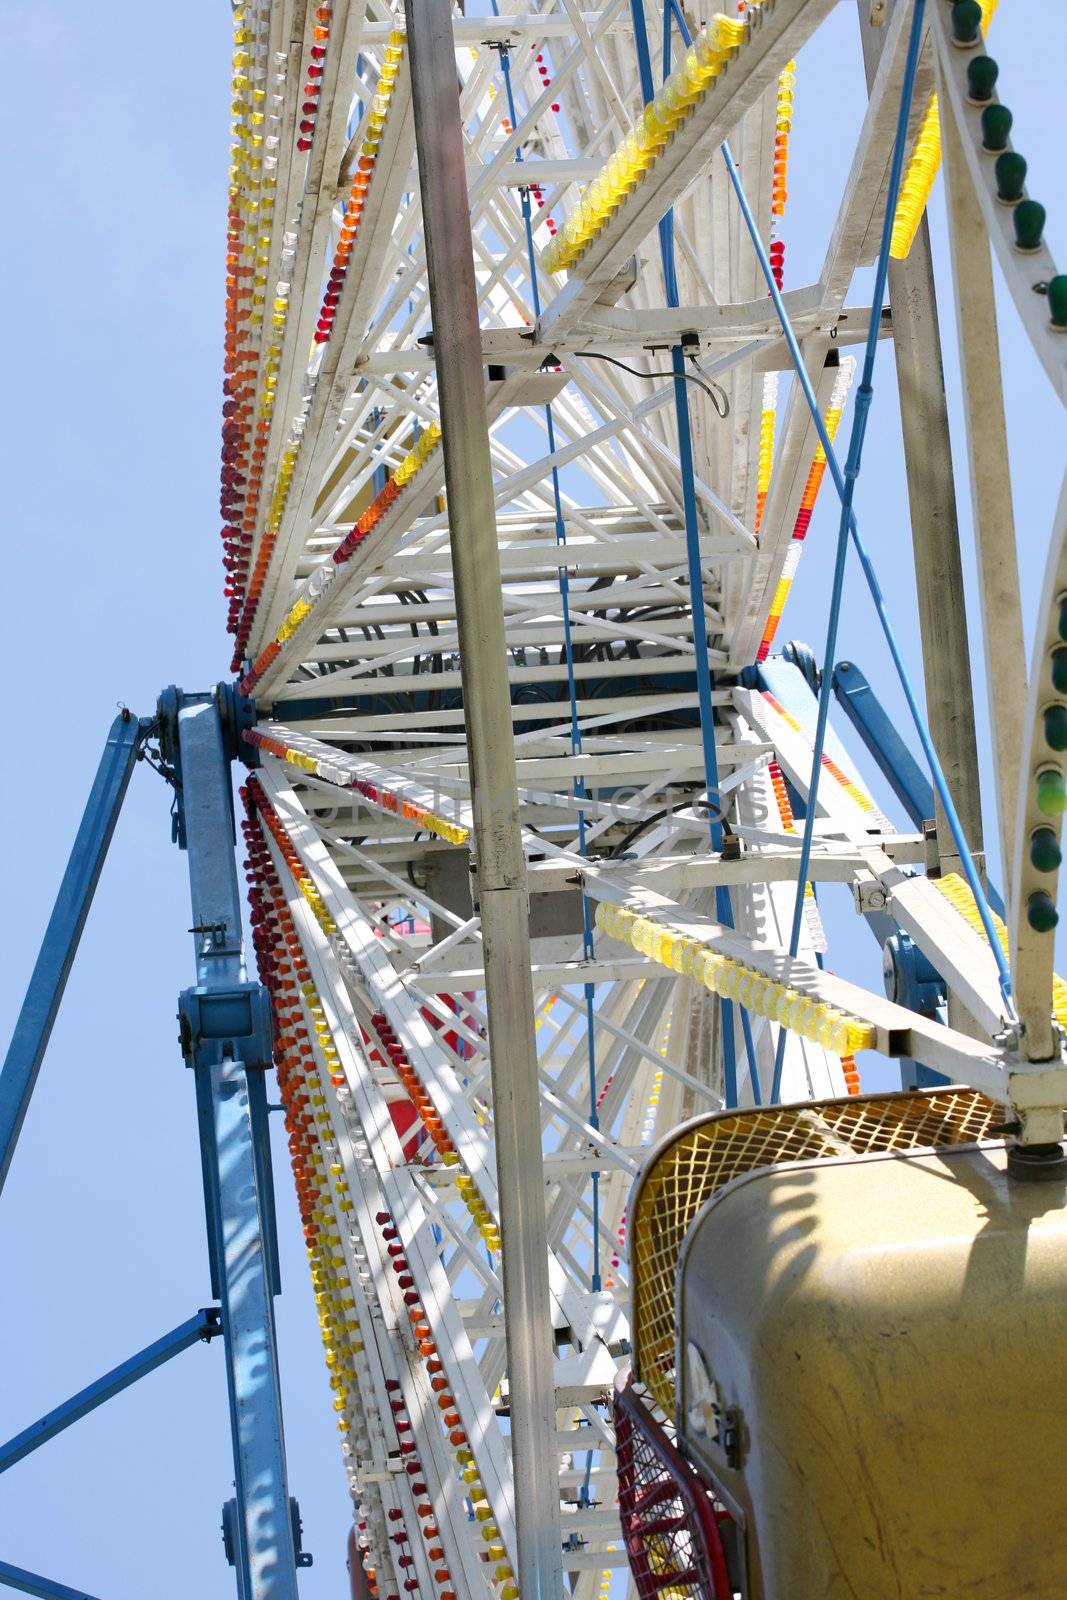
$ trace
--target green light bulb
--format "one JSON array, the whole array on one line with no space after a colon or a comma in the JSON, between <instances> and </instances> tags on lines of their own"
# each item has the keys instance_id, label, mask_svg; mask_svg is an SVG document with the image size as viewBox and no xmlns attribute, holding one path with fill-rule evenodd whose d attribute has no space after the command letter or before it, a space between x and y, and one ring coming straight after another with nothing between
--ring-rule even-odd
<instances>
[{"instance_id":1,"label":"green light bulb","mask_svg":"<svg viewBox=\"0 0 1067 1600\"><path fill-rule=\"evenodd\" d=\"M1039 827L1032 833L1030 841L1030 861L1035 870L1043 873L1056 871L1062 862L1062 852L1055 830L1047 827Z\"/></svg>"},{"instance_id":2,"label":"green light bulb","mask_svg":"<svg viewBox=\"0 0 1067 1600\"><path fill-rule=\"evenodd\" d=\"M983 54L970 59L967 64L967 77L969 94L972 101L981 104L990 100L999 72L998 63L993 59Z\"/></svg>"},{"instance_id":3,"label":"green light bulb","mask_svg":"<svg viewBox=\"0 0 1067 1600\"><path fill-rule=\"evenodd\" d=\"M1053 816L1062 815L1067 809L1067 787L1062 774L1057 768L1047 768L1039 774L1036 781L1036 797L1038 809L1044 816Z\"/></svg>"},{"instance_id":4,"label":"green light bulb","mask_svg":"<svg viewBox=\"0 0 1067 1600\"><path fill-rule=\"evenodd\" d=\"M999 103L991 103L984 108L981 114L981 125L983 136L983 149L989 152L997 152L1005 150L1013 119L1013 115L1007 107Z\"/></svg>"},{"instance_id":5,"label":"green light bulb","mask_svg":"<svg viewBox=\"0 0 1067 1600\"><path fill-rule=\"evenodd\" d=\"M1051 279L1047 286L1047 291L1051 323L1057 329L1067 329L1067 274L1059 274ZM1063 632L1064 608L1065 603L1061 601L1061 637L1067 638L1067 633Z\"/></svg>"},{"instance_id":6,"label":"green light bulb","mask_svg":"<svg viewBox=\"0 0 1067 1600\"><path fill-rule=\"evenodd\" d=\"M1041 245L1046 215L1045 207L1033 199L1019 201L1013 213L1015 228L1015 244L1017 249L1025 251L1037 250Z\"/></svg>"},{"instance_id":7,"label":"green light bulb","mask_svg":"<svg viewBox=\"0 0 1067 1600\"><path fill-rule=\"evenodd\" d=\"M1005 151L997 157L994 168L997 182L997 196L1000 201L1008 203L1016 203L1021 199L1027 171L1027 162L1020 153L1012 151Z\"/></svg>"},{"instance_id":8,"label":"green light bulb","mask_svg":"<svg viewBox=\"0 0 1067 1600\"><path fill-rule=\"evenodd\" d=\"M971 45L978 41L982 17L981 7L976 0L957 0L952 9L951 20L954 41L961 45Z\"/></svg>"},{"instance_id":9,"label":"green light bulb","mask_svg":"<svg viewBox=\"0 0 1067 1600\"><path fill-rule=\"evenodd\" d=\"M1057 646L1051 653L1051 678L1053 687L1059 695L1067 695L1067 647Z\"/></svg>"},{"instance_id":10,"label":"green light bulb","mask_svg":"<svg viewBox=\"0 0 1067 1600\"><path fill-rule=\"evenodd\" d=\"M1060 704L1047 707L1043 713L1044 732L1046 742L1052 750L1061 751L1067 749L1067 706Z\"/></svg>"},{"instance_id":11,"label":"green light bulb","mask_svg":"<svg viewBox=\"0 0 1067 1600\"><path fill-rule=\"evenodd\" d=\"M1051 932L1058 924L1058 913L1052 897L1044 890L1037 890L1030 894L1027 901L1027 919L1030 926L1034 931L1042 934Z\"/></svg>"}]
</instances>

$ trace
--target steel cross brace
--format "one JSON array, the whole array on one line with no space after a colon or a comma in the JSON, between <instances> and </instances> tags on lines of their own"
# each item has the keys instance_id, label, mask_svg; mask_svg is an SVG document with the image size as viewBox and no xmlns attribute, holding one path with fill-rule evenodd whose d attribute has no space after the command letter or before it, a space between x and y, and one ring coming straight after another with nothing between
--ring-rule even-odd
<instances>
[{"instance_id":1,"label":"steel cross brace","mask_svg":"<svg viewBox=\"0 0 1067 1600\"><path fill-rule=\"evenodd\" d=\"M108 1400L197 1342L208 1342L222 1331L217 1308L205 1308L92 1383L0 1446L0 1474Z\"/></svg>"},{"instance_id":2,"label":"steel cross brace","mask_svg":"<svg viewBox=\"0 0 1067 1600\"><path fill-rule=\"evenodd\" d=\"M132 771L149 724L123 709L112 724L0 1075L0 1187L2 1191L97 884Z\"/></svg>"},{"instance_id":3,"label":"steel cross brace","mask_svg":"<svg viewBox=\"0 0 1067 1600\"><path fill-rule=\"evenodd\" d=\"M262 1070L271 1058L270 1012L265 990L247 977L243 955L242 910L235 859L230 762L236 750L234 696L222 685L214 694L188 695L170 688L160 700L161 749L180 774L178 839L188 856L197 983L179 997L182 1050L195 1075L212 1276L222 1307L237 1505L229 1525L240 1600L297 1600L297 1556L287 1482L272 1294L277 1292L277 1265L265 1091Z\"/></svg>"}]
</instances>

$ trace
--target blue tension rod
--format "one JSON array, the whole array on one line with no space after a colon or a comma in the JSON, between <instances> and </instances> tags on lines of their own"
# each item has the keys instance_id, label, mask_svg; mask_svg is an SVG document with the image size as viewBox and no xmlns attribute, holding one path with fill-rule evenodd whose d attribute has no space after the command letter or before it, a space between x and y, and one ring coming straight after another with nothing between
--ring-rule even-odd
<instances>
[{"instance_id":1,"label":"blue tension rod","mask_svg":"<svg viewBox=\"0 0 1067 1600\"><path fill-rule=\"evenodd\" d=\"M0 1075L0 1191L5 1181L119 813L146 725L125 709L113 722L44 937Z\"/></svg>"},{"instance_id":2,"label":"blue tension rod","mask_svg":"<svg viewBox=\"0 0 1067 1600\"><path fill-rule=\"evenodd\" d=\"M709 807L719 803L719 779L715 738L711 674L707 656L707 630L701 567L690 418L683 349L676 344L671 350L687 560L705 784ZM733 1002L720 1001L723 1053L724 1097L727 1107L738 1104L738 1075ZM646 25L641 0L630 0L642 93L646 106L654 97L654 80ZM672 209L659 222L658 229L667 305L679 305ZM751 1027L738 1006L754 1099L759 1102L758 1074ZM734 927L730 889L719 885L715 891L716 918L723 926ZM669 75L672 9L665 3L662 20L663 76ZM709 819L709 840L712 851L721 850L722 828L714 813ZM692 40L678 7L672 11L687 47Z\"/></svg>"},{"instance_id":3,"label":"blue tension rod","mask_svg":"<svg viewBox=\"0 0 1067 1600\"><path fill-rule=\"evenodd\" d=\"M789 947L790 956L797 953L817 809L817 797L832 690L832 665L835 658L849 537L855 526L853 499L861 465L862 451L873 394L873 376L879 339L879 312L885 292L894 217L903 173L908 124L921 45L925 0L915 0L887 187L886 205L872 297L872 312L843 478L840 489L841 511L823 659L825 667L819 695L815 734ZM778 1100L784 1061L785 1029L779 1029L771 1100ZM736 190L740 187L740 177L726 145L723 152Z\"/></svg>"},{"instance_id":4,"label":"blue tension rod","mask_svg":"<svg viewBox=\"0 0 1067 1600\"><path fill-rule=\"evenodd\" d=\"M101 1377L0 1446L0 1474L111 1398L197 1342L207 1342L222 1331L218 1312L213 1309L204 1309Z\"/></svg>"},{"instance_id":5,"label":"blue tension rod","mask_svg":"<svg viewBox=\"0 0 1067 1600\"><path fill-rule=\"evenodd\" d=\"M850 507L847 526L866 581L933 780L998 969L1001 989L1012 1017L1015 1013L1011 998L1010 971L994 929L988 903L953 802L935 748L912 685L891 622L878 579ZM845 479L825 427L798 342L771 271L770 263L728 144L720 146L727 170L762 270L805 398L807 403L839 497L845 497ZM883 273L880 292L872 299L872 307L880 307L885 278ZM868 345L873 343L877 330L877 320L868 335ZM887 220L892 218L896 206L887 207ZM921 16L924 0L917 0L917 9ZM832 670L833 661L824 661L828 672Z\"/></svg>"},{"instance_id":6,"label":"blue tension rod","mask_svg":"<svg viewBox=\"0 0 1067 1600\"><path fill-rule=\"evenodd\" d=\"M0 1562L0 1584L30 1595L39 1597L43 1600L95 1600L85 1590L72 1588L5 1562Z\"/></svg>"}]
</instances>

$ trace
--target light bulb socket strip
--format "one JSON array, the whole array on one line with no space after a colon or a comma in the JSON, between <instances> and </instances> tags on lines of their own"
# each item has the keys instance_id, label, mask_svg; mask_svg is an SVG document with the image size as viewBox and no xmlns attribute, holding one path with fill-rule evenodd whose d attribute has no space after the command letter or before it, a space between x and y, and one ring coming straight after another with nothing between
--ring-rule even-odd
<instances>
[{"instance_id":1,"label":"light bulb socket strip","mask_svg":"<svg viewBox=\"0 0 1067 1600\"><path fill-rule=\"evenodd\" d=\"M391 786L382 775L360 762L358 772L352 772L349 758L327 746L319 746L321 755L312 747L318 742L308 741L301 745L279 737L277 733L258 728L244 730L242 737L245 742L329 783L355 790L369 805L385 814L396 816L412 822L421 830L427 831L453 845L460 846L469 843L471 830L442 816Z\"/></svg>"},{"instance_id":2,"label":"light bulb socket strip","mask_svg":"<svg viewBox=\"0 0 1067 1600\"><path fill-rule=\"evenodd\" d=\"M614 151L577 206L541 255L545 270L555 273L574 267L628 195L639 186L653 183L656 164L669 142L750 35L748 19L729 18L721 14L715 16L695 37L680 66L668 77L619 148Z\"/></svg>"},{"instance_id":3,"label":"light bulb socket strip","mask_svg":"<svg viewBox=\"0 0 1067 1600\"><path fill-rule=\"evenodd\" d=\"M282 822L257 778L251 777L243 792L253 875L267 893L253 900L253 920L271 977L268 987L282 996L283 1018L277 1041L283 1051L295 1052L283 1088L290 1142L320 1312L341 1432L360 1403L360 1370L337 1371L337 1306L354 1304L337 1247L342 1225L357 1242L360 1234L352 1214L353 1198L343 1180L323 1083L314 1066L317 1051L339 1102L351 1095L340 1055L266 842L269 838L323 933L337 945L339 933ZM397 1279L390 1287L414 1357L424 1365L435 1408L466 1497L475 1505L476 1534L500 1600L519 1600L515 1578L436 1343L424 1300L418 1291L399 1230L389 1209L378 1209L372 1220L381 1237L378 1253ZM397 1448L432 1572L434 1600L457 1600L403 1387L398 1378L387 1376L384 1385ZM397 1550L394 1560L403 1593L426 1593L415 1579L402 1512L387 1512L385 1539ZM496 1229L469 1173L458 1170L454 1182L489 1248L500 1246ZM383 1013L368 1017L381 1057L397 1075L409 1068L415 1086L421 1087ZM372 1594L391 1600L390 1591L382 1588L381 1541L366 1537L359 1545ZM461 1167L460 1156L446 1133L442 1149L420 1103L413 1100L446 1166ZM330 1177L343 1214L340 1226L330 1225ZM374 1049L371 1033L361 1027L364 1045ZM272 942L282 952L280 965L271 954Z\"/></svg>"},{"instance_id":4,"label":"light bulb socket strip","mask_svg":"<svg viewBox=\"0 0 1067 1600\"><path fill-rule=\"evenodd\" d=\"M800 502L782 572L775 590L756 657L757 663L764 661L770 652L788 597L799 561L800 547L806 537L827 466L826 454L821 441L816 447ZM842 358L823 420L831 444L836 437L856 370L856 359L850 355ZM762 515L762 505L757 498L757 519ZM763 444L761 430L761 474Z\"/></svg>"},{"instance_id":5,"label":"light bulb socket strip","mask_svg":"<svg viewBox=\"0 0 1067 1600\"><path fill-rule=\"evenodd\" d=\"M274 637L259 654L240 680L241 693L250 694L286 643L310 614L340 568L381 522L396 500L436 451L441 441L441 429L437 423L431 423L423 432L351 531L335 549L329 561L321 564L306 582L284 618Z\"/></svg>"},{"instance_id":6,"label":"light bulb socket strip","mask_svg":"<svg viewBox=\"0 0 1067 1600\"><path fill-rule=\"evenodd\" d=\"M729 1000L838 1055L854 1055L857 1051L877 1047L876 1027L786 983L777 980L706 943L675 930L660 921L602 900L597 907L596 924L606 936L628 944L632 949L680 975L689 977L725 1000Z\"/></svg>"},{"instance_id":7,"label":"light bulb socket strip","mask_svg":"<svg viewBox=\"0 0 1067 1600\"><path fill-rule=\"evenodd\" d=\"M403 1591L403 1568L386 1553L407 1543L404 1511L394 1495L387 1506L376 1482L362 1482L358 1467L371 1453L371 1425L363 1398L373 1392L364 1332L345 1262L344 1239L359 1240L353 1217L354 1204L337 1150L318 1063L320 1058L334 1085L344 1082L335 1050L323 1031L322 1008L263 833L253 784L240 791L246 814L241 826L249 856L245 864L258 971L270 993L275 1017L275 1063L291 1162L334 1411L349 1472L358 1533L356 1544L371 1594L387 1600Z\"/></svg>"}]
</instances>

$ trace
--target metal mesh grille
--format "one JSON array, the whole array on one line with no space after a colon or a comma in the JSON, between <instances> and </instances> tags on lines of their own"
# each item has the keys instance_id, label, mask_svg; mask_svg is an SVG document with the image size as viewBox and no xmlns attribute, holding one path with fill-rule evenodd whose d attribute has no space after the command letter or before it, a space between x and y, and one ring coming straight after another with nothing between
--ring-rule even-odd
<instances>
[{"instance_id":1,"label":"metal mesh grille","mask_svg":"<svg viewBox=\"0 0 1067 1600\"><path fill-rule=\"evenodd\" d=\"M719 1114L684 1129L675 1141L655 1155L640 1183L632 1219L631 1248L633 1308L633 1369L668 1416L675 1415L675 1285L678 1256L688 1227L705 1201L735 1177L762 1167L796 1161L902 1149L972 1143L989 1135L990 1128L1004 1116L1003 1108L974 1089L958 1088L782 1106Z\"/></svg>"},{"instance_id":2,"label":"metal mesh grille","mask_svg":"<svg viewBox=\"0 0 1067 1600\"><path fill-rule=\"evenodd\" d=\"M719 1526L727 1514L716 1508L708 1492L630 1381L616 1387L614 1402L620 1516L626 1549L638 1600L732 1600L734 1589L729 1577Z\"/></svg>"}]
</instances>

